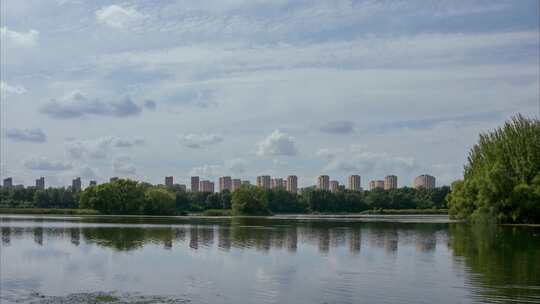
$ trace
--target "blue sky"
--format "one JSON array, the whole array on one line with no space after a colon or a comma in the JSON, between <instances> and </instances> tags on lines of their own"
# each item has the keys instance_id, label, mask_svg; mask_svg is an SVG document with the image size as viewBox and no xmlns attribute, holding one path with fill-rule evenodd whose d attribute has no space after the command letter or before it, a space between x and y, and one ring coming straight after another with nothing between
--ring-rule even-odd
<instances>
[{"instance_id":1,"label":"blue sky","mask_svg":"<svg viewBox=\"0 0 540 304\"><path fill-rule=\"evenodd\" d=\"M438 184L447 184L460 177L467 154L480 133L495 127L515 114L538 115L539 85L539 56L538 1L346 1L302 0L96 1L68 0L34 1L4 0L1 5L1 28L2 176L14 176L15 182L30 184L39 176L45 176L49 185L67 185L74 176L81 176L85 185L91 178L103 182L111 176L129 177L162 184L164 175L174 175L177 182L186 183L191 174L214 179L223 174L252 180L261 173L275 176L298 175L302 186L314 184L317 175L324 173L344 183L349 174L361 174L364 188L369 180L396 173L400 185L410 185L414 176L428 172L438 178Z\"/></svg>"}]
</instances>

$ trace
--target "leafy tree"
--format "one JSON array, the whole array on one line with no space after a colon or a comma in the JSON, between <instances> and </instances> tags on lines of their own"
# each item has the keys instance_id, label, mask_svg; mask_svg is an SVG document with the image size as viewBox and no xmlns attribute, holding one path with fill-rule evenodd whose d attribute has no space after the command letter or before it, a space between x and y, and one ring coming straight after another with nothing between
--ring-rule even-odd
<instances>
[{"instance_id":1,"label":"leafy tree","mask_svg":"<svg viewBox=\"0 0 540 304\"><path fill-rule=\"evenodd\" d=\"M448 196L449 213L452 218L502 222L507 223L540 223L540 121L536 119L528 119L519 115L493 131L481 135L478 143L471 150L465 167L463 180L454 183L452 193Z\"/></svg>"},{"instance_id":2,"label":"leafy tree","mask_svg":"<svg viewBox=\"0 0 540 304\"><path fill-rule=\"evenodd\" d=\"M270 213L268 206L268 199L265 191L259 187L244 185L238 189L233 192L232 197L232 209L234 215L269 215Z\"/></svg>"},{"instance_id":3,"label":"leafy tree","mask_svg":"<svg viewBox=\"0 0 540 304\"><path fill-rule=\"evenodd\" d=\"M143 210L144 214L159 215L172 215L176 213L176 203L174 194L165 189L155 188L151 188L146 190Z\"/></svg>"}]
</instances>

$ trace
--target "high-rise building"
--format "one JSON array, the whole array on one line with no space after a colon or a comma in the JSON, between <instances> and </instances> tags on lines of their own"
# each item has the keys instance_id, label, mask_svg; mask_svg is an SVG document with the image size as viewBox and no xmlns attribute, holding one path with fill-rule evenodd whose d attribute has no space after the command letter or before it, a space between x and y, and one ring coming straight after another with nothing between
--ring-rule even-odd
<instances>
[{"instance_id":1,"label":"high-rise building","mask_svg":"<svg viewBox=\"0 0 540 304\"><path fill-rule=\"evenodd\" d=\"M397 176L393 175L389 175L385 177L384 184L384 189L386 190L397 189L397 180L398 180Z\"/></svg>"},{"instance_id":2,"label":"high-rise building","mask_svg":"<svg viewBox=\"0 0 540 304\"><path fill-rule=\"evenodd\" d=\"M72 180L72 190L75 191L81 191L82 186L81 182L81 179L82 178L78 177Z\"/></svg>"},{"instance_id":3,"label":"high-rise building","mask_svg":"<svg viewBox=\"0 0 540 304\"><path fill-rule=\"evenodd\" d=\"M199 190L202 192L214 192L214 183L210 181L206 180L202 180L201 182L200 180Z\"/></svg>"},{"instance_id":4,"label":"high-rise building","mask_svg":"<svg viewBox=\"0 0 540 304\"><path fill-rule=\"evenodd\" d=\"M369 189L372 190L377 188L384 189L384 180L373 180L369 182Z\"/></svg>"},{"instance_id":5,"label":"high-rise building","mask_svg":"<svg viewBox=\"0 0 540 304\"><path fill-rule=\"evenodd\" d=\"M97 186L97 181L93 180L92 179L89 183L89 185L90 187L95 186Z\"/></svg>"},{"instance_id":6,"label":"high-rise building","mask_svg":"<svg viewBox=\"0 0 540 304\"><path fill-rule=\"evenodd\" d=\"M333 192L338 192L340 190L339 183L339 182L335 180L331 180L333 181L330 181L330 191Z\"/></svg>"},{"instance_id":7,"label":"high-rise building","mask_svg":"<svg viewBox=\"0 0 540 304\"><path fill-rule=\"evenodd\" d=\"M230 176L224 176L219 178L219 188L220 192L224 191L225 190L231 191L232 187L232 180Z\"/></svg>"},{"instance_id":8,"label":"high-rise building","mask_svg":"<svg viewBox=\"0 0 540 304\"><path fill-rule=\"evenodd\" d=\"M435 188L436 184L436 178L433 176L426 174L419 176L415 178L414 182L414 186L416 189L423 188L427 189L431 189Z\"/></svg>"},{"instance_id":9,"label":"high-rise building","mask_svg":"<svg viewBox=\"0 0 540 304\"><path fill-rule=\"evenodd\" d=\"M284 186L284 182L283 178L273 178L271 181L271 187L272 189L285 188Z\"/></svg>"},{"instance_id":10,"label":"high-rise building","mask_svg":"<svg viewBox=\"0 0 540 304\"><path fill-rule=\"evenodd\" d=\"M35 183L37 191L38 190L44 190L45 188L45 178L43 177L38 178L40 179L36 179Z\"/></svg>"},{"instance_id":11,"label":"high-rise building","mask_svg":"<svg viewBox=\"0 0 540 304\"><path fill-rule=\"evenodd\" d=\"M174 183L173 188L178 190L182 192L186 192L187 190L187 186L184 184L175 184Z\"/></svg>"},{"instance_id":12,"label":"high-rise building","mask_svg":"<svg viewBox=\"0 0 540 304\"><path fill-rule=\"evenodd\" d=\"M289 175L287 178L287 184L286 186L288 191L292 193L297 193L298 191L298 179L296 175Z\"/></svg>"},{"instance_id":13,"label":"high-rise building","mask_svg":"<svg viewBox=\"0 0 540 304\"><path fill-rule=\"evenodd\" d=\"M262 176L258 176L257 179L257 186L266 189L270 189L271 187L271 177L268 175L264 175Z\"/></svg>"},{"instance_id":14,"label":"high-rise building","mask_svg":"<svg viewBox=\"0 0 540 304\"><path fill-rule=\"evenodd\" d=\"M12 177L8 177L3 180L3 187L8 188L14 187L13 186L13 181Z\"/></svg>"},{"instance_id":15,"label":"high-rise building","mask_svg":"<svg viewBox=\"0 0 540 304\"><path fill-rule=\"evenodd\" d=\"M242 185L247 185L247 186L251 185L250 181L248 180L243 180L242 183Z\"/></svg>"},{"instance_id":16,"label":"high-rise building","mask_svg":"<svg viewBox=\"0 0 540 304\"><path fill-rule=\"evenodd\" d=\"M326 190L326 191L330 190L329 180L329 176L327 175L321 175L318 177L317 184L317 189L322 190Z\"/></svg>"},{"instance_id":17,"label":"high-rise building","mask_svg":"<svg viewBox=\"0 0 540 304\"><path fill-rule=\"evenodd\" d=\"M110 179L110 183L112 183L119 180L119 178L117 177L111 177Z\"/></svg>"},{"instance_id":18,"label":"high-rise building","mask_svg":"<svg viewBox=\"0 0 540 304\"><path fill-rule=\"evenodd\" d=\"M242 184L242 183L241 179L233 179L232 182L232 186L231 191L234 191L240 188Z\"/></svg>"},{"instance_id":19,"label":"high-rise building","mask_svg":"<svg viewBox=\"0 0 540 304\"><path fill-rule=\"evenodd\" d=\"M360 175L350 175L348 179L349 189L353 191L361 191L361 179Z\"/></svg>"},{"instance_id":20,"label":"high-rise building","mask_svg":"<svg viewBox=\"0 0 540 304\"><path fill-rule=\"evenodd\" d=\"M173 176L166 176L165 179L165 186L171 188L172 188L174 184L174 180Z\"/></svg>"},{"instance_id":21,"label":"high-rise building","mask_svg":"<svg viewBox=\"0 0 540 304\"><path fill-rule=\"evenodd\" d=\"M191 179L191 192L198 192L199 190L200 180L198 176L192 176Z\"/></svg>"}]
</instances>

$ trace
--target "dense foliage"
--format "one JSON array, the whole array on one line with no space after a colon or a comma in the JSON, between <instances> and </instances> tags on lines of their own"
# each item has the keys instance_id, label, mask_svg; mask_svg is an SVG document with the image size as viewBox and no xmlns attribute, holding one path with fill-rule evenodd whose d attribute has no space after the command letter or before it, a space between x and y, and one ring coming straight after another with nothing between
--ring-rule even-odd
<instances>
[{"instance_id":1,"label":"dense foliage","mask_svg":"<svg viewBox=\"0 0 540 304\"><path fill-rule=\"evenodd\" d=\"M264 189L258 187L245 185L233 192L232 197L232 210L234 215L266 215L270 214L270 210L268 208L268 198L267 194Z\"/></svg>"},{"instance_id":2,"label":"dense foliage","mask_svg":"<svg viewBox=\"0 0 540 304\"><path fill-rule=\"evenodd\" d=\"M80 192L64 188L50 188L42 190L38 190L32 187L26 188L17 188L14 187L10 188L0 188L0 200L1 202L0 207L9 208L27 208L31 207L38 208L79 208L79 200Z\"/></svg>"},{"instance_id":3,"label":"dense foliage","mask_svg":"<svg viewBox=\"0 0 540 304\"><path fill-rule=\"evenodd\" d=\"M480 135L479 141L470 152L464 172L464 179L453 184L453 191L449 198L449 213L453 218L500 222L507 223L540 223L540 121L535 119L528 119L521 116L517 116L503 126L491 132Z\"/></svg>"}]
</instances>

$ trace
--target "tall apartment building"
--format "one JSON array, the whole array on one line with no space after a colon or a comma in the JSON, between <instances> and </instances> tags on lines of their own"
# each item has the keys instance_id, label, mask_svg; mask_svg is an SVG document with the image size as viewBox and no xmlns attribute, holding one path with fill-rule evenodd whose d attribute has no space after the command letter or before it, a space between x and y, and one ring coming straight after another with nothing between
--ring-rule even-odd
<instances>
[{"instance_id":1,"label":"tall apartment building","mask_svg":"<svg viewBox=\"0 0 540 304\"><path fill-rule=\"evenodd\" d=\"M426 174L418 176L414 180L414 188L418 189L420 188L431 189L435 188L436 184L436 178L433 176Z\"/></svg>"},{"instance_id":2,"label":"tall apartment building","mask_svg":"<svg viewBox=\"0 0 540 304\"><path fill-rule=\"evenodd\" d=\"M384 180L373 180L369 182L369 189L372 190L377 188L384 189L384 184L385 184Z\"/></svg>"},{"instance_id":3,"label":"tall apartment building","mask_svg":"<svg viewBox=\"0 0 540 304\"><path fill-rule=\"evenodd\" d=\"M165 179L165 186L171 188L172 188L174 184L174 180L173 176L166 176Z\"/></svg>"},{"instance_id":4,"label":"tall apartment building","mask_svg":"<svg viewBox=\"0 0 540 304\"><path fill-rule=\"evenodd\" d=\"M12 177L8 177L3 180L3 187L8 188L14 187L13 186L13 181Z\"/></svg>"},{"instance_id":5,"label":"tall apartment building","mask_svg":"<svg viewBox=\"0 0 540 304\"><path fill-rule=\"evenodd\" d=\"M386 190L397 189L397 180L398 180L397 176L393 175L389 175L385 177L384 184L384 189Z\"/></svg>"},{"instance_id":6,"label":"tall apartment building","mask_svg":"<svg viewBox=\"0 0 540 304\"><path fill-rule=\"evenodd\" d=\"M350 175L348 179L348 188L353 191L361 191L361 179L360 175Z\"/></svg>"},{"instance_id":7,"label":"tall apartment building","mask_svg":"<svg viewBox=\"0 0 540 304\"><path fill-rule=\"evenodd\" d=\"M230 176L224 176L219 178L219 188L220 192L227 190L231 191L232 187L232 180Z\"/></svg>"},{"instance_id":8,"label":"tall apartment building","mask_svg":"<svg viewBox=\"0 0 540 304\"><path fill-rule=\"evenodd\" d=\"M296 175L289 175L287 178L287 183L286 187L288 192L295 193L299 192L298 191L298 179Z\"/></svg>"},{"instance_id":9,"label":"tall apartment building","mask_svg":"<svg viewBox=\"0 0 540 304\"><path fill-rule=\"evenodd\" d=\"M199 190L202 192L214 192L214 183L210 181L206 180L202 180L201 182L200 180Z\"/></svg>"},{"instance_id":10,"label":"tall apartment building","mask_svg":"<svg viewBox=\"0 0 540 304\"><path fill-rule=\"evenodd\" d=\"M119 178L117 177L111 177L110 179L110 183L112 183L119 180Z\"/></svg>"},{"instance_id":11,"label":"tall apartment building","mask_svg":"<svg viewBox=\"0 0 540 304\"><path fill-rule=\"evenodd\" d=\"M97 181L93 180L92 179L89 183L89 185L90 187L95 186L97 186Z\"/></svg>"},{"instance_id":12,"label":"tall apartment building","mask_svg":"<svg viewBox=\"0 0 540 304\"><path fill-rule=\"evenodd\" d=\"M192 176L191 179L191 192L199 192L199 190L200 180L198 176Z\"/></svg>"},{"instance_id":13,"label":"tall apartment building","mask_svg":"<svg viewBox=\"0 0 540 304\"><path fill-rule=\"evenodd\" d=\"M326 190L326 191L330 190L330 183L329 176L327 175L321 175L318 177L317 184L317 189L322 190Z\"/></svg>"},{"instance_id":14,"label":"tall apartment building","mask_svg":"<svg viewBox=\"0 0 540 304\"><path fill-rule=\"evenodd\" d=\"M242 183L241 179L233 179L232 182L232 186L231 191L234 191L240 188L242 184Z\"/></svg>"},{"instance_id":15,"label":"tall apartment building","mask_svg":"<svg viewBox=\"0 0 540 304\"><path fill-rule=\"evenodd\" d=\"M40 179L36 179L35 184L37 190L44 190L45 188L45 178L43 177L38 178Z\"/></svg>"},{"instance_id":16,"label":"tall apartment building","mask_svg":"<svg viewBox=\"0 0 540 304\"><path fill-rule=\"evenodd\" d=\"M271 187L271 177L267 175L262 175L264 176L257 176L257 178L256 182L257 186L266 189L270 189Z\"/></svg>"},{"instance_id":17,"label":"tall apartment building","mask_svg":"<svg viewBox=\"0 0 540 304\"><path fill-rule=\"evenodd\" d=\"M178 190L184 192L188 191L187 190L187 186L184 184L174 184L173 187Z\"/></svg>"},{"instance_id":18,"label":"tall apartment building","mask_svg":"<svg viewBox=\"0 0 540 304\"><path fill-rule=\"evenodd\" d=\"M330 191L333 192L338 192L340 187L339 186L339 182L335 180L331 180L333 181L330 181Z\"/></svg>"},{"instance_id":19,"label":"tall apartment building","mask_svg":"<svg viewBox=\"0 0 540 304\"><path fill-rule=\"evenodd\" d=\"M273 178L271 181L271 187L272 189L285 188L284 182L283 178Z\"/></svg>"},{"instance_id":20,"label":"tall apartment building","mask_svg":"<svg viewBox=\"0 0 540 304\"><path fill-rule=\"evenodd\" d=\"M82 186L81 179L82 178L78 177L72 180L72 191L81 191Z\"/></svg>"}]
</instances>

